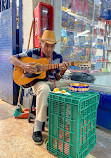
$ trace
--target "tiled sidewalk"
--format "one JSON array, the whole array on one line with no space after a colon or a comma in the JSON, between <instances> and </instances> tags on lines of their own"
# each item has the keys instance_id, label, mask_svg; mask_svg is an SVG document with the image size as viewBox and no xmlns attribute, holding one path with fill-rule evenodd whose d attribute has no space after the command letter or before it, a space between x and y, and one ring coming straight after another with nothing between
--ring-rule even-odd
<instances>
[{"instance_id":1,"label":"tiled sidewalk","mask_svg":"<svg viewBox=\"0 0 111 158\"><path fill-rule=\"evenodd\" d=\"M53 158L57 157L53 155L46 150L46 147L44 142L43 145L39 146L35 145L32 139L33 123L29 123L28 124L27 119L16 119L13 117L13 113L14 113L16 107L5 102L1 100L0 101L0 158ZM91 151L90 155L88 155L88 158L93 158L94 155L97 158L111 158L111 135L110 131L108 131L106 132L97 128L96 133L97 131L97 143L95 148ZM43 136L44 140L46 140L48 136L48 132L44 131L46 132L43 132Z\"/></svg>"}]
</instances>

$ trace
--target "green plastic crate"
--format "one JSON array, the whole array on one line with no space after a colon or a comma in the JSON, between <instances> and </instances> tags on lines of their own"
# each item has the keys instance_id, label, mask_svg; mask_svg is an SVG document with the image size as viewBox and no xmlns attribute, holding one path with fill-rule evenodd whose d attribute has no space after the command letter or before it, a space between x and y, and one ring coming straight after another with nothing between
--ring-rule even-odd
<instances>
[{"instance_id":1,"label":"green plastic crate","mask_svg":"<svg viewBox=\"0 0 111 158\"><path fill-rule=\"evenodd\" d=\"M85 158L91 150L92 150L96 143L96 132L95 134L96 128L97 109L99 102L99 93L90 91L85 93L81 93L71 92L67 89L65 90L71 94L72 95L68 95L53 93L51 91L48 97L49 115L49 134L48 139L47 150L55 155L56 155L61 158Z\"/></svg>"}]
</instances>

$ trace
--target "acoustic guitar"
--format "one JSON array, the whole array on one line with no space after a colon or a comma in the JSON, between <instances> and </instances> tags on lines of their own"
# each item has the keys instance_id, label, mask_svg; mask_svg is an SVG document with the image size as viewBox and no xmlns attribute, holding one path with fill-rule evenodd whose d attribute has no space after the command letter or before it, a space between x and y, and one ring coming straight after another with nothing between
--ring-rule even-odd
<instances>
[{"instance_id":1,"label":"acoustic guitar","mask_svg":"<svg viewBox=\"0 0 111 158\"><path fill-rule=\"evenodd\" d=\"M34 83L33 81L37 79L44 79L46 76L46 71L48 70L55 69L60 67L61 63L55 64L49 64L49 62L47 58L41 58L37 60L38 59L34 59L30 57L22 57L20 60L25 63L35 63L34 65L37 69L37 70L36 74L32 74L25 72L24 71L22 68L15 66L14 65L13 74L13 78L14 82L20 86L22 86L26 88L27 88L33 85ZM90 61L85 63L86 62L80 61L75 61L77 62L72 62L71 61L70 66L75 66L85 69L90 68L91 64Z\"/></svg>"}]
</instances>

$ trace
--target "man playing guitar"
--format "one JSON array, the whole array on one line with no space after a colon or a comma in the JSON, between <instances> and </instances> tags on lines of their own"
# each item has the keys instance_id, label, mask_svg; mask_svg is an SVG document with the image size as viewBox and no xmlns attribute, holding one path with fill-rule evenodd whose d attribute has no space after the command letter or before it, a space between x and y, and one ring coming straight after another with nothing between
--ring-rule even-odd
<instances>
[{"instance_id":1,"label":"man playing guitar","mask_svg":"<svg viewBox=\"0 0 111 158\"><path fill-rule=\"evenodd\" d=\"M65 72L68 68L68 63L62 63L63 61L63 59L61 55L56 53L54 50L55 48L55 44L60 40L56 40L55 34L54 31L49 30L45 30L42 36L42 38L38 37L40 41L41 45L40 48L33 49L26 52L11 56L10 58L10 62L15 66L23 69L25 75L25 71L26 72L30 74L36 74L37 72L37 67L34 66L35 63L25 63L20 60L23 57L30 57L34 59L47 58L49 62L49 64L54 64L61 63L59 66L59 68L56 68L49 70L46 71L46 77L43 79L35 79L31 85L32 85L33 92L37 95L36 104L36 117L33 130L33 136L32 134L33 141L37 144L42 144L43 141L42 136L42 127L44 123L47 119L47 106L48 106L47 102L47 98L51 88L52 85L52 87L56 86L57 82L57 81L61 79ZM42 71L42 68L41 69Z\"/></svg>"}]
</instances>

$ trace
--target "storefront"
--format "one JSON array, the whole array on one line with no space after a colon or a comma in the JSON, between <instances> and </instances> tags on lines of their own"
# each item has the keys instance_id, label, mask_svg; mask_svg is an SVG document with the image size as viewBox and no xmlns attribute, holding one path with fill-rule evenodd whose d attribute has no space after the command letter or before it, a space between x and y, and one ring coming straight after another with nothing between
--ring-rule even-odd
<instances>
[{"instance_id":1,"label":"storefront","mask_svg":"<svg viewBox=\"0 0 111 158\"><path fill-rule=\"evenodd\" d=\"M61 43L57 44L56 51L60 53L63 57L65 62L76 61L83 61L85 62L90 61L91 63L91 69L86 70L80 67L72 66L68 68L72 72L80 71L85 72L89 72L94 75L95 79L94 83L89 85L91 90L98 91L100 94L100 103L98 109L98 117L97 124L98 124L106 128L111 129L111 122L110 124L111 116L110 102L111 100L111 85L110 81L111 77L111 41L111 23L110 18L111 20L110 12L111 8L111 4L110 0L109 1L91 0L59 0L59 2L57 2L51 1L51 2L54 7L54 29L56 33L57 39L61 39Z\"/></svg>"},{"instance_id":2,"label":"storefront","mask_svg":"<svg viewBox=\"0 0 111 158\"><path fill-rule=\"evenodd\" d=\"M80 61L86 62L91 61L91 69L88 69L88 71L94 75L96 79L92 85L90 85L90 89L102 92L101 96L106 98L104 100L104 105L102 105L103 102L99 103L101 104L100 109L104 110L108 117L109 115L108 121L111 122L110 120L111 108L109 107L111 99L111 58L110 60L111 54L111 26L110 17L111 3L108 4L105 0L101 1L97 0L93 1L94 0L59 0L57 1L51 0L46 2L54 6L54 29L57 39L61 39L61 41L57 43L55 51L62 55L65 61L71 62ZM13 54L16 54L16 4L14 0L13 0L11 6L8 0L6 5L1 5L0 16L0 25L1 23L0 38L1 38L0 47L1 66L0 85L1 88L0 93L0 97L6 101L12 104L17 99L17 95L15 100L14 98L15 91L12 74L13 67L9 61L9 57ZM19 48L21 53L23 47L26 51L28 41L31 23L33 19L33 9L37 6L38 2L33 1L34 6L27 8L24 0L19 0L20 5L19 12ZM87 70L76 66L72 66L68 68L71 72L78 71L87 72ZM30 48L34 45L30 41ZM108 124L107 127L111 129L111 125ZM105 121L105 115L101 118ZM32 5L32 0L28 2ZM26 17L30 17L26 21ZM22 37L22 30L23 32L23 40ZM21 7L23 3L23 8ZM23 21L23 26L21 25ZM107 107L105 103L106 103L107 101ZM4 6L4 9L1 7ZM10 68L10 71L7 70Z\"/></svg>"}]
</instances>

